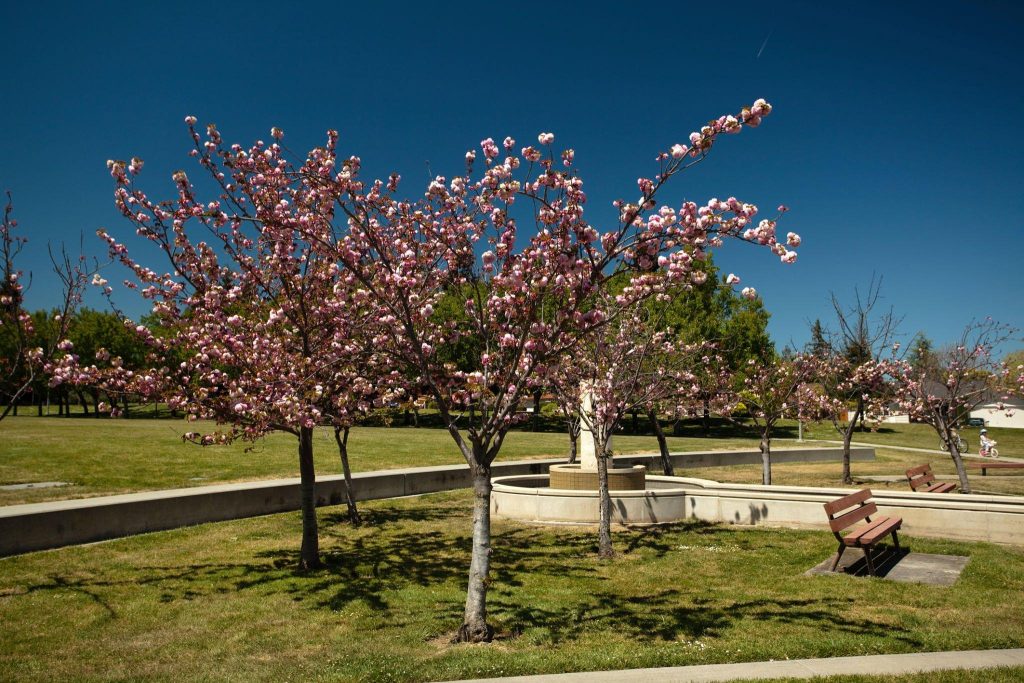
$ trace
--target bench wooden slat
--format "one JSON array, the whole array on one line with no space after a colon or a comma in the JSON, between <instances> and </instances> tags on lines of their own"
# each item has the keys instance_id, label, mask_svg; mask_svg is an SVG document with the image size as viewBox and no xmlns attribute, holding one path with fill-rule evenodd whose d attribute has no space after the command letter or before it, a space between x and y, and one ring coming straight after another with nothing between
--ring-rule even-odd
<instances>
[{"instance_id":1,"label":"bench wooden slat","mask_svg":"<svg viewBox=\"0 0 1024 683\"><path fill-rule=\"evenodd\" d=\"M913 491L918 492L945 493L955 489L955 484L938 482L935 477L930 466L930 462L922 465L906 470L906 475L910 486Z\"/></svg>"},{"instance_id":2,"label":"bench wooden slat","mask_svg":"<svg viewBox=\"0 0 1024 683\"><path fill-rule=\"evenodd\" d=\"M882 522L874 526L866 532L860 535L858 545L862 546L867 545L869 546L875 544L878 540L899 529L902 524L902 518L881 518Z\"/></svg>"},{"instance_id":3,"label":"bench wooden slat","mask_svg":"<svg viewBox=\"0 0 1024 683\"><path fill-rule=\"evenodd\" d=\"M867 535L881 525L885 525L890 518L884 517L877 517L873 521L858 527L844 537L844 541L847 545L854 546L859 545L863 537Z\"/></svg>"},{"instance_id":4,"label":"bench wooden slat","mask_svg":"<svg viewBox=\"0 0 1024 683\"><path fill-rule=\"evenodd\" d=\"M848 495L824 505L827 514L831 517L837 512L861 503L869 499L871 494L870 489L863 489L853 494Z\"/></svg>"},{"instance_id":5,"label":"bench wooden slat","mask_svg":"<svg viewBox=\"0 0 1024 683\"><path fill-rule=\"evenodd\" d=\"M855 523L873 515L877 513L877 506L872 502L861 506L850 511L836 516L830 520L830 528L835 532L840 531L849 527Z\"/></svg>"}]
</instances>

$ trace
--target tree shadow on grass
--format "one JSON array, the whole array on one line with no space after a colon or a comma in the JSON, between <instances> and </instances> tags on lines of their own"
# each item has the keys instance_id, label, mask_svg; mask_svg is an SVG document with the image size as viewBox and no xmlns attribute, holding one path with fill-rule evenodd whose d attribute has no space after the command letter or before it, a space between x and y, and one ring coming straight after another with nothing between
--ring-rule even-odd
<instances>
[{"instance_id":1,"label":"tree shadow on grass","mask_svg":"<svg viewBox=\"0 0 1024 683\"><path fill-rule=\"evenodd\" d=\"M701 598L671 588L647 595L626 595L616 592L601 592L579 595L570 604L554 607L521 604L511 596L503 593L492 597L490 603L492 613L514 632L537 632L552 643L576 640L587 632L602 631L616 634L627 639L673 641L720 637L735 623L749 621L800 626L823 632L839 632L861 636L881 636L896 640L912 648L922 644L904 628L846 614L857 603L851 598L772 600L765 599L734 602Z\"/></svg>"},{"instance_id":2,"label":"tree shadow on grass","mask_svg":"<svg viewBox=\"0 0 1024 683\"><path fill-rule=\"evenodd\" d=\"M157 602L189 601L217 594L286 595L313 608L339 612L354 604L363 604L395 629L420 607L409 602L420 600L432 619L453 626L460 622L471 546L463 508L422 504L403 508L366 509L367 525L356 528L335 524L325 533L324 568L306 573L297 570L295 549L273 549L249 552L238 562L201 562L155 565L52 572L23 592L70 591L80 593L103 608L111 619L118 619L119 599L126 589L151 590ZM896 639L911 648L920 645L906 629L851 615L856 599L839 596L783 600L757 599L735 601L674 587L669 575L660 591L640 593L611 580L616 564L597 561L594 529L557 529L498 523L494 529L489 612L503 630L553 642L573 640L588 632L602 631L640 640L674 640L721 636L734 623L751 620ZM622 530L615 539L622 555L662 558L674 550L681 535L746 546L736 531L700 522L679 525ZM340 514L324 516L327 523L344 517ZM430 593L408 590L416 587L431 587Z\"/></svg>"}]
</instances>

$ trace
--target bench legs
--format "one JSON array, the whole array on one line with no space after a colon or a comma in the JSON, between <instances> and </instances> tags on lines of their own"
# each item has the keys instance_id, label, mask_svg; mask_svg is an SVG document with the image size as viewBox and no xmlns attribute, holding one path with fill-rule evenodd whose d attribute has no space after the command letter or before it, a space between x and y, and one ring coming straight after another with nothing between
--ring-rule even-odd
<instances>
[{"instance_id":1,"label":"bench legs","mask_svg":"<svg viewBox=\"0 0 1024 683\"><path fill-rule=\"evenodd\" d=\"M845 550L846 546L842 541L839 545L836 557L831 568L831 572L835 572L841 558Z\"/></svg>"},{"instance_id":2,"label":"bench legs","mask_svg":"<svg viewBox=\"0 0 1024 683\"><path fill-rule=\"evenodd\" d=\"M864 553L866 562L871 576L877 576L873 561L871 554L871 546L863 546L862 548Z\"/></svg>"},{"instance_id":3,"label":"bench legs","mask_svg":"<svg viewBox=\"0 0 1024 683\"><path fill-rule=\"evenodd\" d=\"M864 553L866 563L871 576L877 576L876 570L871 552L872 546L860 546ZM847 546L840 542L836 556L831 568L831 572L835 572ZM899 542L896 529L891 532L892 539L895 549L897 555L901 552L901 548Z\"/></svg>"}]
</instances>

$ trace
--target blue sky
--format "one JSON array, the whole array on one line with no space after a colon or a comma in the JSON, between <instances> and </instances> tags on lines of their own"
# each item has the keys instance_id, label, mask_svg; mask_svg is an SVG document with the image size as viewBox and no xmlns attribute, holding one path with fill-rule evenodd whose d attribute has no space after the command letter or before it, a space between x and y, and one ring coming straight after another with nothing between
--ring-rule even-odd
<instances>
[{"instance_id":1,"label":"blue sky","mask_svg":"<svg viewBox=\"0 0 1024 683\"><path fill-rule=\"evenodd\" d=\"M406 191L414 193L432 172L450 175L463 169L462 155L486 137L534 140L538 131L555 131L557 148L574 147L590 199L589 216L597 226L614 218L611 200L636 194L635 179L656 173L653 156L708 120L765 96L776 109L761 128L723 139L708 160L677 180L661 198L668 203L733 195L769 210L782 203L792 207L781 228L804 237L797 264L785 266L764 250L730 242L715 256L718 264L758 289L772 316L770 331L778 344L805 342L809 320L830 321L829 291L846 300L874 274L883 277L883 301L903 317L906 336L923 329L938 344L952 340L972 318L988 316L1024 328L1024 219L1017 205L1024 188L1024 79L1020 43L1024 30L1024 5L1012 2L916 3L666 3L664 7L591 3L361 3L247 3L11 4L5 11L0 188L12 190L21 227L30 240L21 265L36 275L27 303L34 308L55 303L47 277L46 242L77 244L81 233L87 253L102 254L94 232L101 225L130 240L130 228L115 212L106 158L144 157L143 184L153 197L171 195L170 171L190 167L184 115L216 123L228 141L246 144L280 126L291 149L301 152L321 142L328 127L340 130L343 153L360 155L370 176L400 171Z\"/></svg>"}]
</instances>

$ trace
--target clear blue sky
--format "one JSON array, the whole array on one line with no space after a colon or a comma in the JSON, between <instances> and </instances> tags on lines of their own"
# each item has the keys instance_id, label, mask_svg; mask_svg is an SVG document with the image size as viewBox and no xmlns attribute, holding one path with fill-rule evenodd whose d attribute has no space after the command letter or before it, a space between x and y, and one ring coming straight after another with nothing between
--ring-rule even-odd
<instances>
[{"instance_id":1,"label":"clear blue sky","mask_svg":"<svg viewBox=\"0 0 1024 683\"><path fill-rule=\"evenodd\" d=\"M1024 56L1024 2L834 2L617 4L583 3L279 3L10 3L3 14L0 188L13 191L19 223L30 240L22 265L36 273L28 304L37 308L55 303L46 275L46 243L84 239L86 251L100 255L97 226L128 237L131 228L116 215L105 159L139 156L148 162L142 180L152 196L169 196L171 170L191 167L184 115L216 123L228 141L247 144L279 125L292 149L301 152L320 142L327 128L340 130L344 154L358 154L372 176L398 170L410 194L427 181L427 169L450 175L461 170L463 153L487 136L534 140L538 131L555 131L557 147L573 146L591 199L590 216L595 223L615 219L610 200L636 194L635 178L656 173L652 157L711 118L765 96L776 108L761 128L723 139L712 155L661 198L672 203L733 195L771 210L782 202L793 208L781 228L805 237L797 264L787 267L763 250L730 242L715 259L758 289L772 315L770 330L777 344L806 341L808 320L830 320L829 291L846 299L875 273L883 277L885 302L905 317L903 332L925 331L938 344L952 340L971 318L987 316L1024 328L1024 219L1019 205L1024 189Z\"/></svg>"}]
</instances>

